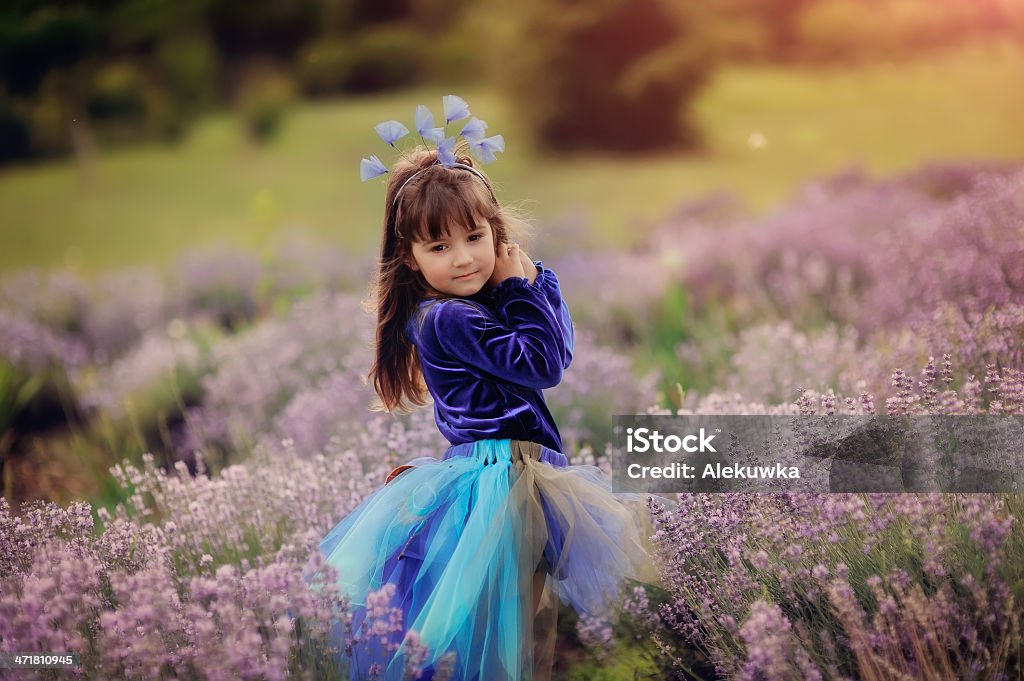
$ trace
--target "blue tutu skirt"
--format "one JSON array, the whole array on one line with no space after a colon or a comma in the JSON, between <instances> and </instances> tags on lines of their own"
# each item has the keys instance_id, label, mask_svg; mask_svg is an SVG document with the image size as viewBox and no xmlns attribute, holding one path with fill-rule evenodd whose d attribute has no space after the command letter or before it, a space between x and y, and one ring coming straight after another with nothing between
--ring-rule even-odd
<instances>
[{"instance_id":1,"label":"blue tutu skirt","mask_svg":"<svg viewBox=\"0 0 1024 681\"><path fill-rule=\"evenodd\" d=\"M407 462L410 467L368 497L321 540L319 547L329 565L337 570L340 593L350 599L349 632L359 632L367 615L367 595L389 584L395 585L389 606L401 609L402 629L355 646L348 663L351 679L402 680L414 640L428 650L413 666L422 669L418 681L432 680L442 664L452 670L449 678L459 681L540 681L551 677L558 599L586 616L608 616L617 607L626 578L653 584L659 581L649 537L654 533L645 494L612 494L607 476L595 466L569 465L563 454L529 441L480 440L450 447L441 460L425 457ZM344 651L343 623L334 623L334 642Z\"/></svg>"}]
</instances>

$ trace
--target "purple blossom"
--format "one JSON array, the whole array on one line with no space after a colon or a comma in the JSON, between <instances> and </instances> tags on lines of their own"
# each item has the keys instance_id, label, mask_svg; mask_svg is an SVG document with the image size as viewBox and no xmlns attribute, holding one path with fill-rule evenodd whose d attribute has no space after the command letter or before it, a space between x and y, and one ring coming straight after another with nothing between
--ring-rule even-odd
<instances>
[{"instance_id":1,"label":"purple blossom","mask_svg":"<svg viewBox=\"0 0 1024 681\"><path fill-rule=\"evenodd\" d=\"M395 142L409 133L408 128L398 121L394 119L377 124L375 130L384 142L390 146L394 146Z\"/></svg>"},{"instance_id":2,"label":"purple blossom","mask_svg":"<svg viewBox=\"0 0 1024 681\"><path fill-rule=\"evenodd\" d=\"M614 653L614 643L611 623L605 619L598 617L581 616L577 623L577 633L582 644L589 649L599 662L609 662Z\"/></svg>"},{"instance_id":3,"label":"purple blossom","mask_svg":"<svg viewBox=\"0 0 1024 681\"><path fill-rule=\"evenodd\" d=\"M610 414L641 413L656 401L657 374L653 372L641 374L628 354L596 343L594 335L585 329L577 328L573 361L559 385L544 393L570 451L586 442L600 452L611 439L611 427Z\"/></svg>"},{"instance_id":4,"label":"purple blossom","mask_svg":"<svg viewBox=\"0 0 1024 681\"><path fill-rule=\"evenodd\" d=\"M448 137L439 143L437 149L437 157L440 164L446 167L450 167L456 163L455 149L456 137Z\"/></svg>"},{"instance_id":5,"label":"purple blossom","mask_svg":"<svg viewBox=\"0 0 1024 681\"><path fill-rule=\"evenodd\" d=\"M90 509L84 503L65 512L53 505L31 507L23 519L11 518L5 501L0 497L0 527L14 531L0 537L0 561L17 569L0 572L0 634L7 650L61 650L81 653L84 674L90 677L108 676L112 669L121 670L118 675L157 680L171 674L224 680L251 677L285 679L294 656L303 648L327 646L325 623L345 615L347 605L330 586L313 592L304 580L313 571L330 569L312 549L316 533L302 549L286 545L255 566L242 557L240 566L224 564L210 574L190 574L187 563L161 542L161 533L127 520L110 520L98 537L92 530ZM10 537L16 536L21 544L18 563L9 562ZM303 618L302 635L298 637L294 622L295 617ZM188 525L175 531L189 532Z\"/></svg>"},{"instance_id":6,"label":"purple blossom","mask_svg":"<svg viewBox=\"0 0 1024 681\"><path fill-rule=\"evenodd\" d=\"M95 362L102 364L108 362L127 351L141 340L144 335L151 330L163 327L178 314L165 276L151 267L132 268L101 274L94 284L90 298L89 312L82 321L82 336Z\"/></svg>"},{"instance_id":7,"label":"purple blossom","mask_svg":"<svg viewBox=\"0 0 1024 681\"><path fill-rule=\"evenodd\" d=\"M496 160L496 152L504 152L505 148L504 138L501 134L470 141L470 150L485 164Z\"/></svg>"},{"instance_id":8,"label":"purple blossom","mask_svg":"<svg viewBox=\"0 0 1024 681\"><path fill-rule=\"evenodd\" d=\"M462 128L460 135L468 141L475 142L482 140L487 127L488 127L486 122L474 116L470 118L468 122Z\"/></svg>"},{"instance_id":9,"label":"purple blossom","mask_svg":"<svg viewBox=\"0 0 1024 681\"><path fill-rule=\"evenodd\" d=\"M222 246L191 251L180 256L176 264L174 286L178 308L184 316L208 318L227 328L233 328L257 317L260 284L264 274L264 267L257 255Z\"/></svg>"},{"instance_id":10,"label":"purple blossom","mask_svg":"<svg viewBox=\"0 0 1024 681\"><path fill-rule=\"evenodd\" d=\"M18 314L0 309L0 361L16 366L22 366L32 373L38 373L53 367L73 369L84 365L87 360L87 352L83 343L76 339L67 337L36 321Z\"/></svg>"},{"instance_id":11,"label":"purple blossom","mask_svg":"<svg viewBox=\"0 0 1024 681\"><path fill-rule=\"evenodd\" d=\"M362 181L366 181L387 173L388 169L380 160L376 155L372 155L369 159L363 158L360 163L360 177Z\"/></svg>"},{"instance_id":12,"label":"purple blossom","mask_svg":"<svg viewBox=\"0 0 1024 681\"><path fill-rule=\"evenodd\" d=\"M360 399L354 395L365 395L364 405L369 402L368 388L355 378L369 366L368 347L371 319L362 311L360 300L355 296L344 294L316 294L300 301L282 318L270 319L239 334L225 339L212 348L211 361L216 370L202 380L205 398L199 423L229 436L229 441L214 444L243 450L259 441L262 434L271 432L274 421L298 392L315 386L337 370L352 379L353 400ZM203 433L196 433L195 440L204 441Z\"/></svg>"},{"instance_id":13,"label":"purple blossom","mask_svg":"<svg viewBox=\"0 0 1024 681\"><path fill-rule=\"evenodd\" d=\"M442 99L445 121L447 123L464 118L470 115L468 104L462 98L455 95L445 95Z\"/></svg>"},{"instance_id":14,"label":"purple blossom","mask_svg":"<svg viewBox=\"0 0 1024 681\"><path fill-rule=\"evenodd\" d=\"M423 105L418 105L415 114L415 127L419 135L425 140L438 145L444 137L444 128L434 126L434 120L433 115L429 109Z\"/></svg>"},{"instance_id":15,"label":"purple blossom","mask_svg":"<svg viewBox=\"0 0 1024 681\"><path fill-rule=\"evenodd\" d=\"M115 417L120 417L129 403L151 400L173 406L183 395L192 392L189 388L205 370L199 347L191 340L160 335L153 333L144 337L140 344L111 364L92 371L76 373L74 378L83 406L89 409L101 409Z\"/></svg>"}]
</instances>

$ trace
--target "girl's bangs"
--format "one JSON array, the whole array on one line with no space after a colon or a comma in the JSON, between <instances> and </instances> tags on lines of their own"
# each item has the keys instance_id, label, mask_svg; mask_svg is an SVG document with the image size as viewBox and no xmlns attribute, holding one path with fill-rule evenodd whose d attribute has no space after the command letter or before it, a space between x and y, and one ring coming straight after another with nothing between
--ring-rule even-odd
<instances>
[{"instance_id":1,"label":"girl's bangs","mask_svg":"<svg viewBox=\"0 0 1024 681\"><path fill-rule=\"evenodd\" d=\"M469 231L475 228L480 217L491 220L496 216L496 211L485 188L474 177L474 182L458 185L463 191L436 183L432 183L419 192L409 213L412 240L420 242L431 242L450 237L457 226Z\"/></svg>"}]
</instances>

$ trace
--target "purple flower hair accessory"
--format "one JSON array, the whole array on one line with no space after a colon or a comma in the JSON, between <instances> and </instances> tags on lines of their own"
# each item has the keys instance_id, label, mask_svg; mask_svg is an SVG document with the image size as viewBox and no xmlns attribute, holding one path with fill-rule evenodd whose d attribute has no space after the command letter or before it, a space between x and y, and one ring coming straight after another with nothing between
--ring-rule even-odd
<instances>
[{"instance_id":1,"label":"purple flower hair accessory","mask_svg":"<svg viewBox=\"0 0 1024 681\"><path fill-rule=\"evenodd\" d=\"M389 171L375 154L368 159L362 159L360 166L360 172L361 180L364 181L377 177Z\"/></svg>"},{"instance_id":2,"label":"purple flower hair accessory","mask_svg":"<svg viewBox=\"0 0 1024 681\"><path fill-rule=\"evenodd\" d=\"M442 98L444 125L436 128L433 114L426 105L417 105L414 116L414 128L423 146L434 145L437 153L437 163L445 167L466 169L483 178L479 171L456 161L455 148L460 137L468 143L470 152L482 163L486 164L496 159L495 153L504 151L504 139L500 134L484 138L487 123L471 115L467 101L455 95L447 95ZM389 120L378 124L375 129L383 141L390 146L397 149L396 142L409 134L410 130L398 120ZM362 159L360 163L360 178L364 182L389 172L388 167L374 154L369 158ZM449 123L469 118L457 135L451 136L446 135ZM404 154L399 148L399 152L404 158Z\"/></svg>"},{"instance_id":3,"label":"purple flower hair accessory","mask_svg":"<svg viewBox=\"0 0 1024 681\"><path fill-rule=\"evenodd\" d=\"M393 147L396 141L409 133L408 129L402 124L395 120L390 120L378 124L375 128L378 134L386 144Z\"/></svg>"},{"instance_id":4,"label":"purple flower hair accessory","mask_svg":"<svg viewBox=\"0 0 1024 681\"><path fill-rule=\"evenodd\" d=\"M504 152L504 140L501 134L493 136L479 139L479 140L470 141L470 150L485 163L495 160L495 152Z\"/></svg>"}]
</instances>

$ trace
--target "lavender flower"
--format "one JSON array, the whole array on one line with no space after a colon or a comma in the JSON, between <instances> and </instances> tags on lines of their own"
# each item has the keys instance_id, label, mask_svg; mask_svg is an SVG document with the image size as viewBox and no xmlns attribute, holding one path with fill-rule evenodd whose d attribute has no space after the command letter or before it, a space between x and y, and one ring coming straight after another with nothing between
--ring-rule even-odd
<instances>
[{"instance_id":1,"label":"lavender flower","mask_svg":"<svg viewBox=\"0 0 1024 681\"><path fill-rule=\"evenodd\" d=\"M268 320L214 346L210 359L216 371L203 379L205 399L199 424L211 427L213 432L229 433L229 442L210 443L237 449L250 447L272 429L274 420L298 392L315 385L336 370L351 378L352 400L358 400L357 394L365 396L364 405L369 402L368 388L355 378L369 366L367 345L370 334L370 318L362 312L359 299L354 296L320 294L302 300L283 318ZM203 441L204 435L196 431L194 440Z\"/></svg>"},{"instance_id":2,"label":"lavender flower","mask_svg":"<svg viewBox=\"0 0 1024 681\"><path fill-rule=\"evenodd\" d=\"M0 309L0 360L14 366L23 366L31 372L38 373L48 368L56 367L73 369L84 365L87 360L87 351L83 343L77 339L69 338L29 318Z\"/></svg>"},{"instance_id":3,"label":"lavender flower","mask_svg":"<svg viewBox=\"0 0 1024 681\"><path fill-rule=\"evenodd\" d=\"M577 625L577 632L581 643L591 651L599 662L609 662L614 652L613 632L610 622L600 617L580 616Z\"/></svg>"},{"instance_id":4,"label":"lavender flower","mask_svg":"<svg viewBox=\"0 0 1024 681\"><path fill-rule=\"evenodd\" d=\"M259 294L258 289L263 276L263 265L256 255L221 246L212 248L187 252L178 259L176 266L174 289L178 299L177 306L183 316L211 318L225 328L231 329L257 317Z\"/></svg>"}]
</instances>

